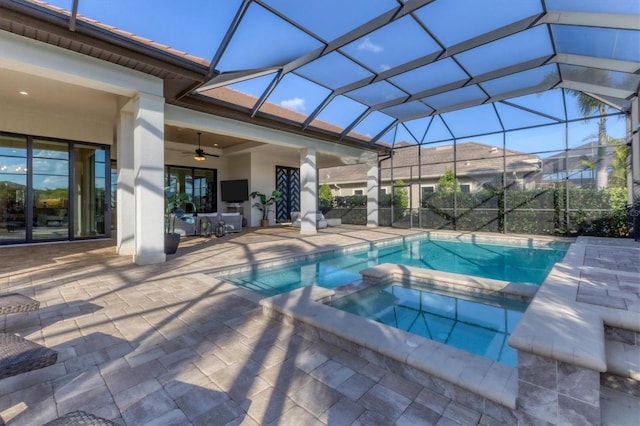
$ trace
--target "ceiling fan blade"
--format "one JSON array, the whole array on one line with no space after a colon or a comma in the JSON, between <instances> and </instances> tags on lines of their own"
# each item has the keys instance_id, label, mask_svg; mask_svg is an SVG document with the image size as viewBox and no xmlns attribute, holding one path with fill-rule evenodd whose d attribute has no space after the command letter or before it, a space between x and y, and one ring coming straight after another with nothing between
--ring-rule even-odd
<instances>
[{"instance_id":1,"label":"ceiling fan blade","mask_svg":"<svg viewBox=\"0 0 640 426\"><path fill-rule=\"evenodd\" d=\"M206 153L204 150L200 149L196 149L195 151L196 155L201 156L207 156L219 158L220 156L216 154L214 154Z\"/></svg>"},{"instance_id":2,"label":"ceiling fan blade","mask_svg":"<svg viewBox=\"0 0 640 426\"><path fill-rule=\"evenodd\" d=\"M214 154L206 153L205 151L201 149L201 141L200 143L201 132L197 132L198 138L198 147L195 151L196 155L200 157L207 156L219 158L221 156Z\"/></svg>"}]
</instances>

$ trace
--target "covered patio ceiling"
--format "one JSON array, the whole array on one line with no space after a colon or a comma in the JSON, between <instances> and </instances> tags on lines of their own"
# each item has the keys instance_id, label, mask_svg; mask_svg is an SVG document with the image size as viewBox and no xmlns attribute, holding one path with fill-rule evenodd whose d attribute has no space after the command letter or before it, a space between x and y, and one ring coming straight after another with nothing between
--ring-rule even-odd
<instances>
[{"instance_id":1,"label":"covered patio ceiling","mask_svg":"<svg viewBox=\"0 0 640 426\"><path fill-rule=\"evenodd\" d=\"M94 34L97 28L140 45L149 51L158 51L190 64L191 80L166 101L207 110L207 105L229 107L246 119L276 121L301 131L328 133L338 140L356 142L372 148L400 143L425 143L556 123L581 118L578 109L567 101L569 93L582 92L606 103L612 113L627 110L638 91L640 80L640 4L635 0L602 1L598 0L406 0L326 0L320 1L244 0L172 2L145 0L133 2L126 0L48 0L47 4L26 0L0 0L0 4L18 10L42 13L63 21L71 33Z\"/></svg>"}]
</instances>

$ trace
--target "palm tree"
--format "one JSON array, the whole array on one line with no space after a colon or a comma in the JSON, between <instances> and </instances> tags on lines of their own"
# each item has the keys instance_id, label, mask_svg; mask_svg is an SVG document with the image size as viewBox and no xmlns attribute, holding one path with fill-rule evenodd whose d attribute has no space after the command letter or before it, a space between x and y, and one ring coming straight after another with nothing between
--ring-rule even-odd
<instances>
[{"instance_id":1,"label":"palm tree","mask_svg":"<svg viewBox=\"0 0 640 426\"><path fill-rule=\"evenodd\" d=\"M614 150L614 155L611 164L612 168L611 179L611 184L617 187L626 187L627 179L627 147L623 139L614 139L608 136L608 142L615 147Z\"/></svg>"},{"instance_id":2,"label":"palm tree","mask_svg":"<svg viewBox=\"0 0 640 426\"><path fill-rule=\"evenodd\" d=\"M606 105L600 101L582 92L570 91L577 98L580 111L584 118L592 116L596 111L599 115L598 136L596 164L596 188L606 188L608 185L608 163L606 154L608 137L606 131Z\"/></svg>"}]
</instances>

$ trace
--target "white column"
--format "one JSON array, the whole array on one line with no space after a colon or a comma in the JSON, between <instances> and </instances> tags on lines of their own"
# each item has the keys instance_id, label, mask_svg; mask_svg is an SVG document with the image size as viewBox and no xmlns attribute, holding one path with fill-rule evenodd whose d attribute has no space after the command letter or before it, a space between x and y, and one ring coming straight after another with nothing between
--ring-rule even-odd
<instances>
[{"instance_id":1,"label":"white column","mask_svg":"<svg viewBox=\"0 0 640 426\"><path fill-rule=\"evenodd\" d=\"M369 163L369 168L367 172L367 227L377 227L379 224L379 169L377 161Z\"/></svg>"},{"instance_id":2,"label":"white column","mask_svg":"<svg viewBox=\"0 0 640 426\"><path fill-rule=\"evenodd\" d=\"M133 138L134 121L132 113L121 110L117 120L117 168L118 166L116 203L117 215L117 253L120 255L133 255L135 250L134 231L135 227L132 219L135 215L134 184L133 161L134 154L133 147L134 147Z\"/></svg>"},{"instance_id":3,"label":"white column","mask_svg":"<svg viewBox=\"0 0 640 426\"><path fill-rule=\"evenodd\" d=\"M317 173L316 150L312 148L308 148L301 151L300 162L300 175L301 191L300 195L301 213L301 223L300 234L317 234L316 219L316 214L318 210L317 199Z\"/></svg>"},{"instance_id":4,"label":"white column","mask_svg":"<svg viewBox=\"0 0 640 426\"><path fill-rule=\"evenodd\" d=\"M135 250L133 257L134 262L138 264L146 264L161 263L166 260L164 249L164 98L143 93L139 93L133 100L134 121L133 144L133 162L135 213L135 228L134 232Z\"/></svg>"},{"instance_id":5,"label":"white column","mask_svg":"<svg viewBox=\"0 0 640 426\"><path fill-rule=\"evenodd\" d=\"M627 171L628 199L628 204L631 208L630 210L633 229L633 235L631 235L636 241L640 241L640 101L637 96L632 102L630 111L629 124L627 143L631 143L628 147Z\"/></svg>"}]
</instances>

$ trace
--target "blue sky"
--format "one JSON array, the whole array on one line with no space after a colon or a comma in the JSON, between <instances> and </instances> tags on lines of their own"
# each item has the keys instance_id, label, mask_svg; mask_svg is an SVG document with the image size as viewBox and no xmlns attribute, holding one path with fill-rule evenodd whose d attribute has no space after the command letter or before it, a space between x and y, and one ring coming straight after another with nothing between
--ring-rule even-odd
<instances>
[{"instance_id":1,"label":"blue sky","mask_svg":"<svg viewBox=\"0 0 640 426\"><path fill-rule=\"evenodd\" d=\"M456 0L455 2L435 1L414 12L415 16L429 28L429 34L409 15L347 44L330 55L285 76L268 98L269 102L308 116L326 99L331 90L364 79L399 65L440 51L441 45L448 47L497 28L542 12L540 0L492 0L488 2L473 0ZM283 13L307 28L313 34L306 34L258 4L252 3L216 68L223 72L281 65L323 46L322 41L329 41L398 6L396 0L330 0L316 1L264 0L266 6ZM78 13L82 15L211 61L242 2L238 0L184 0L180 2L149 0L80 0ZM539 26L455 55L455 62L450 58L390 78L393 84L381 82L335 98L316 118L345 128L372 105L390 100L406 98L409 94L469 78L457 64L476 75L554 54L546 26ZM501 123L491 105L481 105L464 110L442 114L443 120L426 117L405 123L421 139L431 122L426 141L455 137L465 138L477 134L499 131L502 125L511 129L554 121L507 105L496 105ZM613 53L615 58L640 61L640 46L636 32L603 33L602 29L556 26L552 28L561 52L602 55ZM427 97L423 101L436 108L476 99L484 102L487 93L496 96L507 90L517 90L524 85L535 86L558 71L553 64L543 68L514 75L462 88L455 92ZM635 0L604 2L597 0L546 0L548 9L580 10L609 13L640 13L640 3ZM524 108L534 109L559 118L564 118L562 99L556 90L550 94L524 96L509 101ZM393 121L392 116L375 111L355 126L354 131L373 138ZM276 76L271 74L232 85L235 89L259 98ZM390 114L431 110L426 105L415 102L411 105L392 108ZM402 127L382 139L387 143L412 137ZM577 139L583 140L593 131L584 124L572 126ZM48 0L52 5L71 9L72 0ZM610 124L610 131L613 137L622 137L625 128ZM570 98L567 106L569 119L580 117ZM543 146L547 138L541 135L539 141L530 141L535 146ZM614 46L614 37L619 37L625 42ZM592 38L597 38L597 44L583 43ZM359 60L361 66L347 58ZM446 19L453 13L457 19Z\"/></svg>"}]
</instances>

